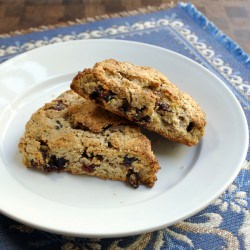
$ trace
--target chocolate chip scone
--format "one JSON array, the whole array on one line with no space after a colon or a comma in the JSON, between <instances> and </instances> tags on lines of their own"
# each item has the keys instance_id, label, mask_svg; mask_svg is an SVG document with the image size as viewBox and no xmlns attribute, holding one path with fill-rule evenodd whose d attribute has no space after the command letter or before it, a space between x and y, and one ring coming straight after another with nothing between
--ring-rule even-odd
<instances>
[{"instance_id":1,"label":"chocolate chip scone","mask_svg":"<svg viewBox=\"0 0 250 250\"><path fill-rule=\"evenodd\" d=\"M23 163L29 168L37 168L45 172L58 171L63 171L75 174L84 174L99 177L105 179L117 180L126 182L132 186L137 187L142 184L152 187L157 179L156 174L159 168L159 165L156 158L151 150L151 142L140 131L139 127L132 124L128 121L108 111L103 109L92 102L84 99L71 90L65 92L58 97L35 112L27 123L24 135L20 140L19 145L19 150L22 155Z\"/></svg>"},{"instance_id":2,"label":"chocolate chip scone","mask_svg":"<svg viewBox=\"0 0 250 250\"><path fill-rule=\"evenodd\" d=\"M182 92L166 78L163 74L152 68L148 67L136 66L127 62L119 62L113 59L109 59L95 64L93 68L86 69L76 75L71 83L71 87L75 92L84 97L96 102L97 104L110 111L126 118L153 131L158 133L171 140L190 146L197 144L204 133L206 122L205 113L193 98L187 94Z\"/></svg>"}]
</instances>

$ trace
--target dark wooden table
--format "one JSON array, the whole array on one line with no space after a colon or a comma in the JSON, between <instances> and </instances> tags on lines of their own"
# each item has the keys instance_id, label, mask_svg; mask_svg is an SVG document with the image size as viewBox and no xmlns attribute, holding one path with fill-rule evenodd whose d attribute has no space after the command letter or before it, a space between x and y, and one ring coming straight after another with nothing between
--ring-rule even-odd
<instances>
[{"instance_id":1,"label":"dark wooden table","mask_svg":"<svg viewBox=\"0 0 250 250\"><path fill-rule=\"evenodd\" d=\"M12 31L45 25L52 25L63 22L74 20L77 18L83 18L99 16L104 14L111 15L118 12L125 12L147 7L149 5L154 6L158 6L172 2L176 3L179 1L161 0L104 0L0 0L0 34L9 33ZM250 54L250 0L191 0L191 2L219 28L241 46L246 52Z\"/></svg>"}]
</instances>

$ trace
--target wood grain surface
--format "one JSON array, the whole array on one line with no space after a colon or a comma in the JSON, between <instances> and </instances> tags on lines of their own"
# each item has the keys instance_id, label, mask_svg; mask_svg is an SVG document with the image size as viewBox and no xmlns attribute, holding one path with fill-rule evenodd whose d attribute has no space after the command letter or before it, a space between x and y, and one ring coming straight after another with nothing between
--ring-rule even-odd
<instances>
[{"instance_id":1,"label":"wood grain surface","mask_svg":"<svg viewBox=\"0 0 250 250\"><path fill-rule=\"evenodd\" d=\"M9 33L16 30L26 29L32 27L37 27L43 25L53 25L64 22L91 17L99 16L104 14L111 15L115 13L126 12L135 10L149 6L153 6L157 7L171 2L174 4L179 1L161 0L0 0L0 34ZM221 30L241 46L246 52L250 54L250 0L192 0L188 2L191 2Z\"/></svg>"}]
</instances>

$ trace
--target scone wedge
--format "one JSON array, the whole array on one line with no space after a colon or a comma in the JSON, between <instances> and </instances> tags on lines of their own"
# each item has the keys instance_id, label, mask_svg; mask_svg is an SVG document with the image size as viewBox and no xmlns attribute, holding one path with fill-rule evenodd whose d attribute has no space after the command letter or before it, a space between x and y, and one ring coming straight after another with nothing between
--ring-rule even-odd
<instances>
[{"instance_id":1,"label":"scone wedge","mask_svg":"<svg viewBox=\"0 0 250 250\"><path fill-rule=\"evenodd\" d=\"M46 104L34 113L26 125L25 132L19 143L19 150L22 155L22 160L26 167L39 169L45 172L58 171L68 172L74 174L84 174L94 176L105 179L109 179L123 181L136 188L141 184L152 187L157 179L156 174L159 168L158 162L151 149L151 142L140 131L139 127L120 117L103 109L92 102L81 97L71 90L65 92L51 102Z\"/></svg>"},{"instance_id":2,"label":"scone wedge","mask_svg":"<svg viewBox=\"0 0 250 250\"><path fill-rule=\"evenodd\" d=\"M181 91L162 74L153 68L149 67L137 66L127 62L120 62L113 59L109 59L104 61L96 63L93 68L84 69L75 76L71 84L71 89L83 97L91 100L106 109L110 111L126 118L153 131L158 133L171 140L190 146L197 144L203 135L205 130L206 120L205 112L201 108L197 102L189 95Z\"/></svg>"}]
</instances>

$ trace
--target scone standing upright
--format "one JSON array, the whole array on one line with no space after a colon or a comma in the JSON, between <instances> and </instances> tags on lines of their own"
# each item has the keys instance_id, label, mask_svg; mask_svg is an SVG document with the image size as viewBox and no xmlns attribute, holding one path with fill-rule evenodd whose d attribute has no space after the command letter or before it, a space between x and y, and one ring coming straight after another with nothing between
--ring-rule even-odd
<instances>
[{"instance_id":1,"label":"scone standing upright","mask_svg":"<svg viewBox=\"0 0 250 250\"><path fill-rule=\"evenodd\" d=\"M93 68L86 69L76 75L71 84L71 88L80 95L93 101L104 108L110 111L126 118L153 131L158 133L171 140L190 146L197 144L204 133L206 122L205 113L193 98L187 94L182 92L166 78L163 74L152 68L148 67L136 66L127 62L119 62L113 59L109 59L95 64Z\"/></svg>"},{"instance_id":2,"label":"scone standing upright","mask_svg":"<svg viewBox=\"0 0 250 250\"><path fill-rule=\"evenodd\" d=\"M34 113L26 125L25 132L19 143L19 151L21 152L24 164L29 168L36 168L45 172L56 171L62 171L74 174L83 174L95 176L100 178L124 181L134 187L143 184L152 187L157 179L156 174L159 168L158 162L151 149L151 143L140 131L138 126L131 124L126 120L99 107L92 102L86 100L70 90L62 94L57 98L44 106Z\"/></svg>"}]
</instances>

